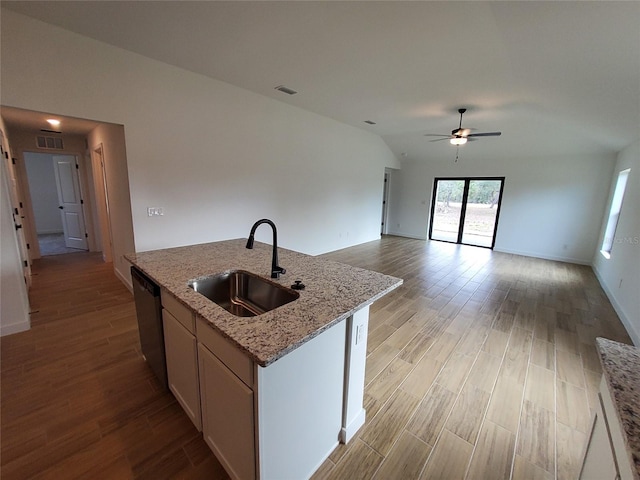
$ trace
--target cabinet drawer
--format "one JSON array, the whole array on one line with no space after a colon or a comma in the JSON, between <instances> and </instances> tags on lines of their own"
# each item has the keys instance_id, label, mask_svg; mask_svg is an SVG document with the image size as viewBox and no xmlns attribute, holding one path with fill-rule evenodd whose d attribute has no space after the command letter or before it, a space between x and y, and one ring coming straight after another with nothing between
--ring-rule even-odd
<instances>
[{"instance_id":1,"label":"cabinet drawer","mask_svg":"<svg viewBox=\"0 0 640 480\"><path fill-rule=\"evenodd\" d=\"M241 351L233 345L218 332L205 320L197 316L196 327L198 341L204 345L212 352L236 375L249 387L253 389L253 361Z\"/></svg>"},{"instance_id":2,"label":"cabinet drawer","mask_svg":"<svg viewBox=\"0 0 640 480\"><path fill-rule=\"evenodd\" d=\"M180 302L166 290L162 289L161 296L162 306L167 310L188 330L193 334L195 334L195 315L191 310Z\"/></svg>"}]
</instances>

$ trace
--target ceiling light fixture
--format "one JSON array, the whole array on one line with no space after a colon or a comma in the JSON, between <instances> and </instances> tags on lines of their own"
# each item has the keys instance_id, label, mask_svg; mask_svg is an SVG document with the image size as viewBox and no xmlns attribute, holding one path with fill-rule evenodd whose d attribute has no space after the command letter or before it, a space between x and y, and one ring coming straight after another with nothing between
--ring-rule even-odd
<instances>
[{"instance_id":1,"label":"ceiling light fixture","mask_svg":"<svg viewBox=\"0 0 640 480\"><path fill-rule=\"evenodd\" d=\"M54 119L47 119L46 121L52 126L56 127L60 125L60 120Z\"/></svg>"},{"instance_id":2,"label":"ceiling light fixture","mask_svg":"<svg viewBox=\"0 0 640 480\"><path fill-rule=\"evenodd\" d=\"M450 144L458 146L463 145L467 143L467 138L465 137L454 137L450 139Z\"/></svg>"}]
</instances>

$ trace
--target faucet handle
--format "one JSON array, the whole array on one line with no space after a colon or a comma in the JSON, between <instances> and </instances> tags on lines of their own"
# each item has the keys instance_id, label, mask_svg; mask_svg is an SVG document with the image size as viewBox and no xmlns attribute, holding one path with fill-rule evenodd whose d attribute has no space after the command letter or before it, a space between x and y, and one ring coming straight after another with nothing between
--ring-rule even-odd
<instances>
[{"instance_id":1,"label":"faucet handle","mask_svg":"<svg viewBox=\"0 0 640 480\"><path fill-rule=\"evenodd\" d=\"M271 274L271 278L279 278L280 274L284 274L286 273L286 269L282 267L276 266L274 267L273 268Z\"/></svg>"}]
</instances>

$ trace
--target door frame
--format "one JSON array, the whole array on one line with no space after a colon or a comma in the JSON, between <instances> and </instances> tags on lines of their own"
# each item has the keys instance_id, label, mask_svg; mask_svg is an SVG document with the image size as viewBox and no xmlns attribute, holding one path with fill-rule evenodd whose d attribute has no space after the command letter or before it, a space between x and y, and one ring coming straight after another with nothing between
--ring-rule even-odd
<instances>
[{"instance_id":1,"label":"door frame","mask_svg":"<svg viewBox=\"0 0 640 480\"><path fill-rule=\"evenodd\" d=\"M465 181L463 192L460 217L457 240L456 242L445 240L434 240L449 243L473 246L476 247L493 249L495 245L504 187L506 177L470 177L435 177L432 190L432 199L429 220L428 235L428 239L432 240L433 219L435 211L438 181ZM463 243L462 240L470 182L475 181L501 181L498 200L496 207L496 218L492 238L491 246L486 246Z\"/></svg>"},{"instance_id":2,"label":"door frame","mask_svg":"<svg viewBox=\"0 0 640 480\"><path fill-rule=\"evenodd\" d=\"M90 206L94 201L90 191L87 191L86 183L87 175L87 160L84 155L77 152L67 150L53 151L41 151L29 149L25 149L18 152L16 160L16 173L17 181L20 185L23 196L23 200L22 205L26 218L23 224L28 245L29 261L30 265L35 260L41 258L41 254L38 241L31 195L26 167L25 153L29 153L49 155L52 159L54 155L67 155L74 156L75 160L79 167L77 171L80 189L81 198L85 200L82 206L83 214L85 222L85 230L89 233L88 242L88 251L94 251L96 247L94 238L94 221Z\"/></svg>"},{"instance_id":3,"label":"door frame","mask_svg":"<svg viewBox=\"0 0 640 480\"><path fill-rule=\"evenodd\" d=\"M384 173L383 188L382 208L381 221L381 235L384 235L388 233L388 228L387 224L388 216L389 191L390 177L390 173L386 169Z\"/></svg>"}]
</instances>

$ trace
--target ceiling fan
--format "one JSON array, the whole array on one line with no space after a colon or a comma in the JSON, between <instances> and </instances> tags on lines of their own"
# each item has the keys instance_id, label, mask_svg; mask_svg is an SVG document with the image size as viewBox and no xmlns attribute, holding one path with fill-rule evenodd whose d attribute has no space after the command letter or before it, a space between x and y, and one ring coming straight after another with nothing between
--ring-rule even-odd
<instances>
[{"instance_id":1,"label":"ceiling fan","mask_svg":"<svg viewBox=\"0 0 640 480\"><path fill-rule=\"evenodd\" d=\"M425 134L425 136L442 137L430 141L434 142L449 139L450 144L457 146L465 145L468 141L473 141L480 137L500 136L502 132L493 132L471 133L473 129L467 128L462 128L462 115L466 112L467 108L460 108L458 112L460 116L459 128L452 130L451 135L439 134Z\"/></svg>"}]
</instances>

